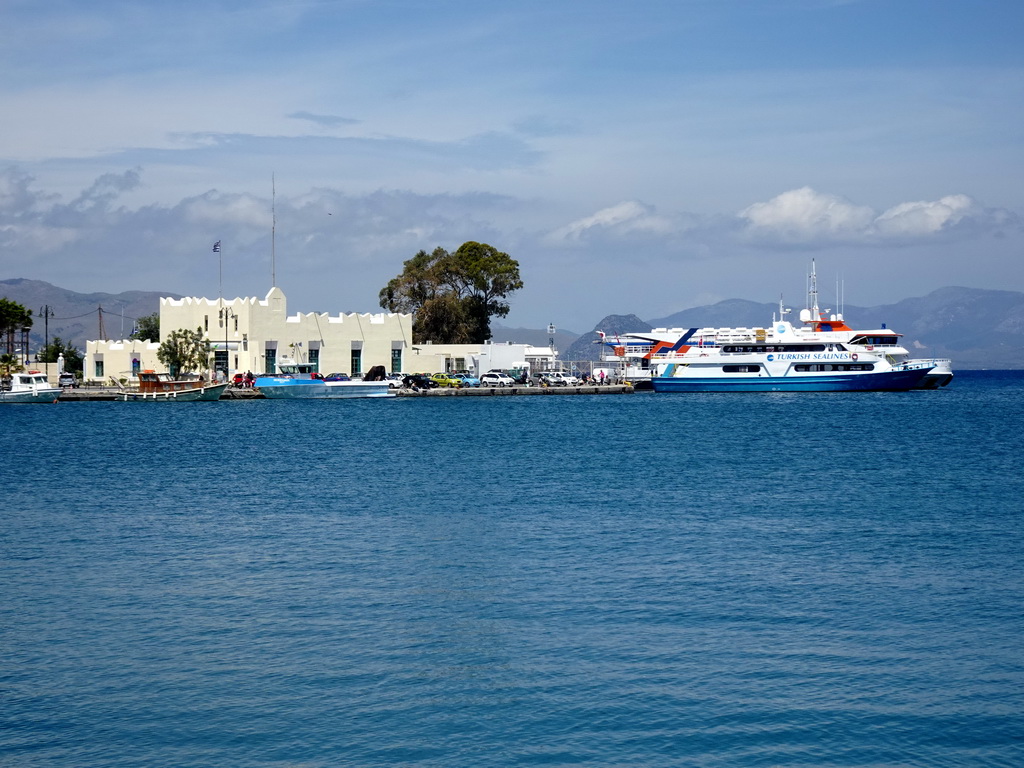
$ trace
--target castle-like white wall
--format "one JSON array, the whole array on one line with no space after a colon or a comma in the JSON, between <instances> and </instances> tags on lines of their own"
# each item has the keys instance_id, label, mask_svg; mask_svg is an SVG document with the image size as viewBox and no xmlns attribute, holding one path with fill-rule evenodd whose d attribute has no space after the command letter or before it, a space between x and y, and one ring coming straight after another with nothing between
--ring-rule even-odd
<instances>
[{"instance_id":1,"label":"castle-like white wall","mask_svg":"<svg viewBox=\"0 0 1024 768\"><path fill-rule=\"evenodd\" d=\"M291 361L317 363L320 372L365 373L371 366L382 365L389 371L402 371L412 351L412 317L408 313L348 314L310 313L287 315L287 299L281 288L273 287L264 298L213 299L194 297L160 299L161 339L174 330L201 330L215 352L227 351L228 376L238 372L265 373L269 364ZM111 375L117 378L132 378L134 371L150 369L161 371L165 369L156 358L157 343L100 340L87 342L83 373L86 380L108 380Z\"/></svg>"}]
</instances>

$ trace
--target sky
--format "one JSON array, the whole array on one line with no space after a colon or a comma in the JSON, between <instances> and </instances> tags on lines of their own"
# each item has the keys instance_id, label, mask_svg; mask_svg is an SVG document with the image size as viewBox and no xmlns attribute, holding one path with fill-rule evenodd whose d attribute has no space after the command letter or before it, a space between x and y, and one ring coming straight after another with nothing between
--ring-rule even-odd
<instances>
[{"instance_id":1,"label":"sky","mask_svg":"<svg viewBox=\"0 0 1024 768\"><path fill-rule=\"evenodd\" d=\"M418 251L484 241L518 260L525 287L511 297L506 326L589 331L606 315L635 313L646 320L729 298L803 305L807 274L814 263L824 296L864 307L890 303L952 285L1024 291L1024 4L1018 0L520 0L496 3L449 0L3 0L0 11L0 278L38 279L79 292L155 291L209 297L264 296L275 281L288 297L289 311L378 312L378 292Z\"/></svg>"}]
</instances>

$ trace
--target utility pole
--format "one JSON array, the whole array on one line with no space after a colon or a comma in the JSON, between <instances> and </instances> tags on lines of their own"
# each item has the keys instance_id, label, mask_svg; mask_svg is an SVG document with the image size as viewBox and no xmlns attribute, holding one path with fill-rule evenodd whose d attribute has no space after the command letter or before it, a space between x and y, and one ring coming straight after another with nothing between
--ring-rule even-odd
<instances>
[{"instance_id":1,"label":"utility pole","mask_svg":"<svg viewBox=\"0 0 1024 768\"><path fill-rule=\"evenodd\" d=\"M40 309L39 316L44 318L44 345L43 352L45 371L48 381L48 344L48 318L54 315L53 311L47 304L44 307Z\"/></svg>"}]
</instances>

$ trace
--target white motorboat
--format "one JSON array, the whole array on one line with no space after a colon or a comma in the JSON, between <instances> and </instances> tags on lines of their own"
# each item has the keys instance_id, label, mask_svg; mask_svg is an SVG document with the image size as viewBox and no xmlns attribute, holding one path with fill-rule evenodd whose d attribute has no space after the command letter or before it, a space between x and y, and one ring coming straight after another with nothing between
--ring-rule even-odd
<instances>
[{"instance_id":1,"label":"white motorboat","mask_svg":"<svg viewBox=\"0 0 1024 768\"><path fill-rule=\"evenodd\" d=\"M0 390L0 403L52 403L58 400L62 391L60 387L54 387L49 384L44 373L37 371L29 371L11 374L9 386Z\"/></svg>"}]
</instances>

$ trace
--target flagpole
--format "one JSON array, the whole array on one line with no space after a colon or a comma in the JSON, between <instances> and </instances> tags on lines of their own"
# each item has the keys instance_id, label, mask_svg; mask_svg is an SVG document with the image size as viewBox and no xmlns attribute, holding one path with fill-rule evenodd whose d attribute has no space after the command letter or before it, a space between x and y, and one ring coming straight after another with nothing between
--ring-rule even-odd
<instances>
[{"instance_id":1,"label":"flagpole","mask_svg":"<svg viewBox=\"0 0 1024 768\"><path fill-rule=\"evenodd\" d=\"M225 370L225 380L227 377L227 323L226 313L224 309L223 294L223 272L222 268L223 260L221 239L214 243L212 250L218 254L219 260L219 317L224 324L225 330L225 357L226 361ZM214 363L213 377L216 378L217 370L215 356Z\"/></svg>"},{"instance_id":2,"label":"flagpole","mask_svg":"<svg viewBox=\"0 0 1024 768\"><path fill-rule=\"evenodd\" d=\"M272 173L272 262L272 287L276 287L276 183L275 174Z\"/></svg>"}]
</instances>

